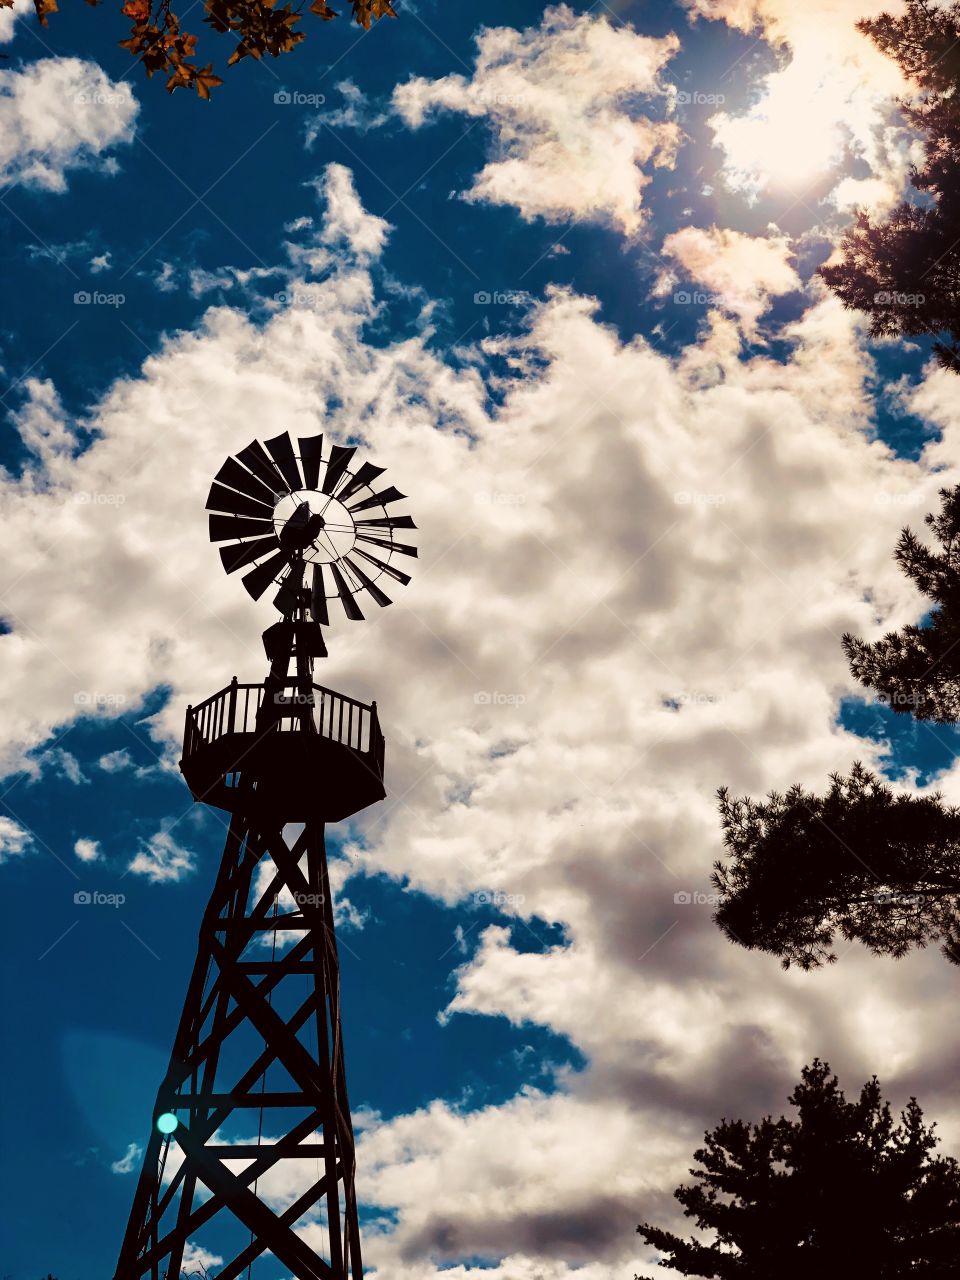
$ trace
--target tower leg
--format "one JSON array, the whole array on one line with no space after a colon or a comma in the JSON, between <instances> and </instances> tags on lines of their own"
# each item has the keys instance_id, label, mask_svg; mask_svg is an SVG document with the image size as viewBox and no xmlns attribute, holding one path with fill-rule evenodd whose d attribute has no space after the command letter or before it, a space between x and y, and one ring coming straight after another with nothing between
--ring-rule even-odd
<instances>
[{"instance_id":1,"label":"tower leg","mask_svg":"<svg viewBox=\"0 0 960 1280\"><path fill-rule=\"evenodd\" d=\"M168 1069L158 1093L152 1128L114 1280L179 1280L188 1243L224 1258L216 1280L236 1280L268 1249L297 1280L363 1280L356 1201L354 1142L346 1090L340 1015L339 970L322 823L309 822L291 845L280 828L235 814L229 830L218 877L201 925L198 953Z\"/></svg>"}]
</instances>

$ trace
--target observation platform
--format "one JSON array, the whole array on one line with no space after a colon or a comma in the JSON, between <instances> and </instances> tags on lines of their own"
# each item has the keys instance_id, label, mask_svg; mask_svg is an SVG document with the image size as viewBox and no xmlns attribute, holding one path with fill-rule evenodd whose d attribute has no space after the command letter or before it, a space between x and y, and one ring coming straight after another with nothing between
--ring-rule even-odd
<instances>
[{"instance_id":1,"label":"observation platform","mask_svg":"<svg viewBox=\"0 0 960 1280\"><path fill-rule=\"evenodd\" d=\"M265 808L282 822L304 821L311 818L333 823L341 821L383 798L384 741L379 725L375 703L367 705L319 685L312 685L312 701L290 680L276 696L277 706L260 715L267 695L263 684L240 684L235 681L199 705L187 708L181 770L195 800L232 812L261 814Z\"/></svg>"}]
</instances>

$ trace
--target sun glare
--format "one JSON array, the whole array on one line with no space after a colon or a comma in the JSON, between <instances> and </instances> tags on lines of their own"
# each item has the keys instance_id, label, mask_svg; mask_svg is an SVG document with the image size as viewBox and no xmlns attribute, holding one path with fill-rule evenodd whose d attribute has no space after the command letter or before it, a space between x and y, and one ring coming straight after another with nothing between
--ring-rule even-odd
<instances>
[{"instance_id":1,"label":"sun glare","mask_svg":"<svg viewBox=\"0 0 960 1280\"><path fill-rule=\"evenodd\" d=\"M711 120L717 139L726 152L726 169L731 180L739 186L800 189L810 185L842 160L847 139L869 125L869 108L849 80L824 73L824 66L812 67L805 61L798 60L768 79L764 95L745 115L734 117L722 113Z\"/></svg>"}]
</instances>

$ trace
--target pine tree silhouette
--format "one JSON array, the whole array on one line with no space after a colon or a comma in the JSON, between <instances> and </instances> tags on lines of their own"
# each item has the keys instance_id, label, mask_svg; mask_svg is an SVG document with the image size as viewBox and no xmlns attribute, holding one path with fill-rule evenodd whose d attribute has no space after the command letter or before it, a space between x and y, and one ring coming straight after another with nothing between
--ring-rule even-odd
<instances>
[{"instance_id":1,"label":"pine tree silhouette","mask_svg":"<svg viewBox=\"0 0 960 1280\"><path fill-rule=\"evenodd\" d=\"M857 763L848 778L834 774L829 792L821 798L796 785L783 796L772 792L765 801L731 797L725 788L719 791L721 819L729 861L716 863L713 880L721 898L714 919L732 941L777 955L785 964L808 969L835 960L835 937L859 941L878 954L900 957L912 947L939 941L946 958L960 964L960 809L945 806L940 796L897 795L877 777Z\"/></svg>"},{"instance_id":2,"label":"pine tree silhouette","mask_svg":"<svg viewBox=\"0 0 960 1280\"><path fill-rule=\"evenodd\" d=\"M895 711L913 714L917 719L950 722L960 720L960 486L941 490L942 509L939 515L929 514L924 518L943 548L941 553L927 548L910 529L903 529L894 557L905 573L935 605L923 626L908 626L871 644L848 634L843 637L843 646L854 675L863 685L874 688Z\"/></svg>"},{"instance_id":3,"label":"pine tree silhouette","mask_svg":"<svg viewBox=\"0 0 960 1280\"><path fill-rule=\"evenodd\" d=\"M901 203L883 220L875 222L862 210L840 244L840 261L823 266L819 274L847 306L869 314L872 336L936 336L934 350L942 366L960 373L960 51L960 2L939 6L924 0L907 0L904 14L896 19L887 13L856 24L886 54L894 59L919 91L899 104L909 124L922 135L925 145L924 163L911 169L911 182L919 196Z\"/></svg>"},{"instance_id":4,"label":"pine tree silhouette","mask_svg":"<svg viewBox=\"0 0 960 1280\"><path fill-rule=\"evenodd\" d=\"M895 1123L875 1077L865 1084L856 1102L847 1101L828 1065L815 1059L788 1100L798 1111L795 1119L765 1117L759 1124L722 1121L694 1154L693 1184L680 1186L673 1194L699 1229L716 1237L705 1241L685 1239L644 1222L636 1229L659 1254L659 1264L687 1275L738 1280L939 1280L960 1275L960 1166L950 1157L934 1154L938 1142L933 1126L925 1126L920 1106L913 1098Z\"/></svg>"}]
</instances>

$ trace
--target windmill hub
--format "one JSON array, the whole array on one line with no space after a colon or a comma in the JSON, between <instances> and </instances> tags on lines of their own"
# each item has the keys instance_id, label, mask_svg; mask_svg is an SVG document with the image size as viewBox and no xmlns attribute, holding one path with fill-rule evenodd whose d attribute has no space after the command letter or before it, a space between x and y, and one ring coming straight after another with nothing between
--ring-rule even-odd
<instances>
[{"instance_id":1,"label":"windmill hub","mask_svg":"<svg viewBox=\"0 0 960 1280\"><path fill-rule=\"evenodd\" d=\"M273 521L281 547L301 551L306 563L326 565L341 561L353 551L357 540L357 525L346 506L335 498L314 490L300 490L281 498L274 510Z\"/></svg>"}]
</instances>

